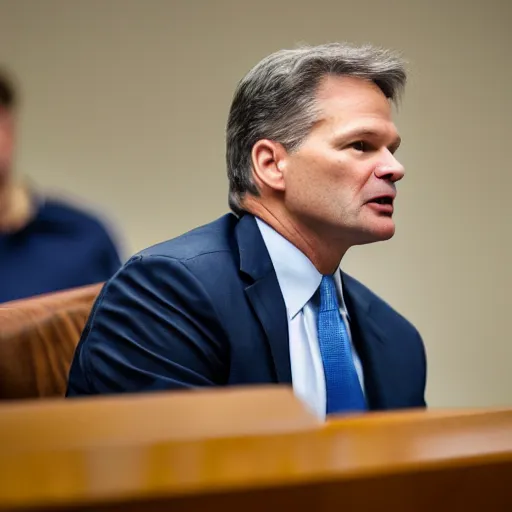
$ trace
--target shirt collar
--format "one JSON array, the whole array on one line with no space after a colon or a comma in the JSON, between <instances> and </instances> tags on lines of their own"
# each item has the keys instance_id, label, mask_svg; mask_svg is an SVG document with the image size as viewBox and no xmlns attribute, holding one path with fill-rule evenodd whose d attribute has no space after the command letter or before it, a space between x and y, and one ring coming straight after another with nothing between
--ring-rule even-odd
<instances>
[{"instance_id":1,"label":"shirt collar","mask_svg":"<svg viewBox=\"0 0 512 512\"><path fill-rule=\"evenodd\" d=\"M286 307L289 320L293 319L311 299L317 290L323 277L308 258L295 246L280 234L257 217L256 221L273 264ZM340 308L343 312L347 313L343 295L341 273L338 268L334 274Z\"/></svg>"}]
</instances>

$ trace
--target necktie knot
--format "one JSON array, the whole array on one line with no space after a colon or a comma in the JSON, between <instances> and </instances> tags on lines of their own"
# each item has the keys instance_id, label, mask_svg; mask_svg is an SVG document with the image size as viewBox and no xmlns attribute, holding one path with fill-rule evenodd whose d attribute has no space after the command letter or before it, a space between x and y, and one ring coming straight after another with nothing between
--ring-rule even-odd
<instances>
[{"instance_id":1,"label":"necktie knot","mask_svg":"<svg viewBox=\"0 0 512 512\"><path fill-rule=\"evenodd\" d=\"M337 310L338 312L339 308L336 287L334 277L331 275L324 275L321 281L320 288L320 307L319 311L322 312Z\"/></svg>"}]
</instances>

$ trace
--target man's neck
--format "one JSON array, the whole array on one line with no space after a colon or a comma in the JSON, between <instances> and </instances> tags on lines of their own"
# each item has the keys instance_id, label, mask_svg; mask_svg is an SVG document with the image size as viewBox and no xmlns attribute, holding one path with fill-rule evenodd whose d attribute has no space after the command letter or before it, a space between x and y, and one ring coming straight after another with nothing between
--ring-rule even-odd
<instances>
[{"instance_id":1,"label":"man's neck","mask_svg":"<svg viewBox=\"0 0 512 512\"><path fill-rule=\"evenodd\" d=\"M0 210L0 233L12 233L22 230L30 221L34 212L34 206L29 191L24 187L18 184L9 184L1 195L0 200L2 204Z\"/></svg>"},{"instance_id":2,"label":"man's neck","mask_svg":"<svg viewBox=\"0 0 512 512\"><path fill-rule=\"evenodd\" d=\"M280 210L279 206L271 207L265 204L258 198L251 196L246 196L243 206L246 211L261 219L305 254L315 267L321 274L326 275L334 273L339 266L342 259L345 253L348 248L342 247L332 243L332 241L324 240L316 233L301 226L287 215Z\"/></svg>"}]
</instances>

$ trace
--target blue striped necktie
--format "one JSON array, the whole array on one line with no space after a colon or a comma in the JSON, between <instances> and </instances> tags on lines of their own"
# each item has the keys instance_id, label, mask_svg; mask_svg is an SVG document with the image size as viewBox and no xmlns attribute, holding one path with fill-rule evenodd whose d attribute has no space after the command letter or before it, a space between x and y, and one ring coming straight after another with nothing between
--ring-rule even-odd
<instances>
[{"instance_id":1,"label":"blue striped necktie","mask_svg":"<svg viewBox=\"0 0 512 512\"><path fill-rule=\"evenodd\" d=\"M317 322L318 326L318 337L324 369L326 385L326 414L367 410L365 399L354 364L349 336L345 323L339 310L335 282L332 275L327 275L322 278L320 286L320 305Z\"/></svg>"}]
</instances>

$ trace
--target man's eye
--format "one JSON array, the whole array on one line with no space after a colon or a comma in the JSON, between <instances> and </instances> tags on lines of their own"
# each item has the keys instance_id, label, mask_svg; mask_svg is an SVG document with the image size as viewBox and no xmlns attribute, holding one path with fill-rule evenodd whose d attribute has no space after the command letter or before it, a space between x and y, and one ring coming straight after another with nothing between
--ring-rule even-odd
<instances>
[{"instance_id":1,"label":"man's eye","mask_svg":"<svg viewBox=\"0 0 512 512\"><path fill-rule=\"evenodd\" d=\"M365 152L366 151L369 149L369 145L366 142L362 141L357 141L353 143L352 142L351 147L357 151Z\"/></svg>"}]
</instances>

